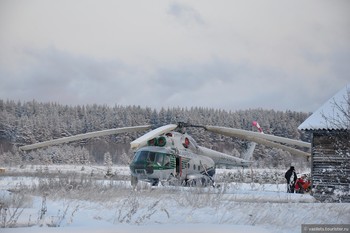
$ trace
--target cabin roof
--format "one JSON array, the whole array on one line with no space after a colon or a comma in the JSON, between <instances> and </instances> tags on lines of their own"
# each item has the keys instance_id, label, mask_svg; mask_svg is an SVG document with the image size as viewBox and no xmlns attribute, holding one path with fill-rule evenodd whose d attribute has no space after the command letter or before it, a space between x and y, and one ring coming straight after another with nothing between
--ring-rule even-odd
<instances>
[{"instance_id":1,"label":"cabin roof","mask_svg":"<svg viewBox=\"0 0 350 233\"><path fill-rule=\"evenodd\" d=\"M324 104L302 123L298 128L300 130L350 130L350 118L349 120L350 112L350 83L349 83Z\"/></svg>"}]
</instances>

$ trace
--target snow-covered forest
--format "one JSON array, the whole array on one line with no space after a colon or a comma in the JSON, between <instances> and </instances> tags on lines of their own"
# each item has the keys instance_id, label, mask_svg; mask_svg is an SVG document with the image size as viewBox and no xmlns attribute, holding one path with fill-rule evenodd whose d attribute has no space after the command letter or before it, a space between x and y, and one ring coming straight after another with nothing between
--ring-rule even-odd
<instances>
[{"instance_id":1,"label":"snow-covered forest","mask_svg":"<svg viewBox=\"0 0 350 233\"><path fill-rule=\"evenodd\" d=\"M133 106L118 106L111 107L104 105L97 105L69 106L56 103L40 103L34 100L29 102L18 102L10 100L0 100L0 163L9 165L29 162L37 164L64 164L109 163L111 158L113 163L122 164L127 163L132 155L129 143L143 133L134 133L122 134L80 141L66 145L47 148L33 152L25 153L18 151L18 146L78 134L105 129L150 124L157 126L182 121L194 124L213 125L252 130L251 122L255 120L259 122L265 133L307 141L311 140L309 135L296 129L310 114L301 112L255 109L231 111L198 107L186 108L181 107L156 110L147 107ZM191 128L187 130L197 141L201 145L215 149L232 155L239 156L246 143L240 140L210 133L198 128ZM285 167L293 163L298 163L302 166L306 166L308 161L304 158L297 158L284 151L259 145L255 151L253 160L256 167Z\"/></svg>"}]
</instances>

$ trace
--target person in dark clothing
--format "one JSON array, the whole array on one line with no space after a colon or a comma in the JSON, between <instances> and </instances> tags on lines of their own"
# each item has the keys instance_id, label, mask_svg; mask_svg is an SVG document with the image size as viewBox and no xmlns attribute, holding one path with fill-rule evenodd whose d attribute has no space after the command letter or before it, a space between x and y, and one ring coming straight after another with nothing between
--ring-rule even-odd
<instances>
[{"instance_id":1,"label":"person in dark clothing","mask_svg":"<svg viewBox=\"0 0 350 233\"><path fill-rule=\"evenodd\" d=\"M285 173L285 177L287 182L287 193L294 193L295 181L296 183L297 177L294 166L291 166L289 170Z\"/></svg>"}]
</instances>

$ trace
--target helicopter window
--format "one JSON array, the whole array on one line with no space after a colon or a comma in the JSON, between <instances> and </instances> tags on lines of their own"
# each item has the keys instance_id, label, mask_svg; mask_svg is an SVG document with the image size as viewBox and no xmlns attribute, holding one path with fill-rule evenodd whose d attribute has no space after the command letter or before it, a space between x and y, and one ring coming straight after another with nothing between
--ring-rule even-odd
<instances>
[{"instance_id":1,"label":"helicopter window","mask_svg":"<svg viewBox=\"0 0 350 233\"><path fill-rule=\"evenodd\" d=\"M154 164L160 166L170 167L171 163L171 156L172 155L159 152L145 151L140 151L136 153L133 161L136 162L145 162Z\"/></svg>"},{"instance_id":2,"label":"helicopter window","mask_svg":"<svg viewBox=\"0 0 350 233\"><path fill-rule=\"evenodd\" d=\"M158 165L163 165L163 161L164 155L160 153L158 153L156 154L155 163Z\"/></svg>"},{"instance_id":3,"label":"helicopter window","mask_svg":"<svg viewBox=\"0 0 350 233\"><path fill-rule=\"evenodd\" d=\"M155 161L156 157L156 152L142 151L138 152L137 152L135 156L134 161L143 162L151 162L153 163Z\"/></svg>"},{"instance_id":4,"label":"helicopter window","mask_svg":"<svg viewBox=\"0 0 350 233\"><path fill-rule=\"evenodd\" d=\"M148 156L148 152L146 151L142 151L137 153L136 154L134 160L135 161L146 161L146 160Z\"/></svg>"},{"instance_id":5,"label":"helicopter window","mask_svg":"<svg viewBox=\"0 0 350 233\"><path fill-rule=\"evenodd\" d=\"M193 170L196 170L196 165L194 163L193 168Z\"/></svg>"},{"instance_id":6,"label":"helicopter window","mask_svg":"<svg viewBox=\"0 0 350 233\"><path fill-rule=\"evenodd\" d=\"M169 167L170 165L170 156L169 155L165 155L164 158L164 165L165 167Z\"/></svg>"},{"instance_id":7,"label":"helicopter window","mask_svg":"<svg viewBox=\"0 0 350 233\"><path fill-rule=\"evenodd\" d=\"M149 152L148 159L148 161L155 162L156 154L155 152Z\"/></svg>"}]
</instances>

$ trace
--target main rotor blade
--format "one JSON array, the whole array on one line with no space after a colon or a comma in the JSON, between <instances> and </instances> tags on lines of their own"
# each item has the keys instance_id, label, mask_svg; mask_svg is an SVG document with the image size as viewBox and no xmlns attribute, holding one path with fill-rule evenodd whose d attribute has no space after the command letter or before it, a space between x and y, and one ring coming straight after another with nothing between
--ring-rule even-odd
<instances>
[{"instance_id":1,"label":"main rotor blade","mask_svg":"<svg viewBox=\"0 0 350 233\"><path fill-rule=\"evenodd\" d=\"M257 132L248 131L239 129L223 127L213 126L205 126L205 128L209 131L229 136L239 137L243 136L253 138L259 138L271 141L293 145L306 148L311 148L311 144L303 141L286 138L273 135L257 133Z\"/></svg>"},{"instance_id":2,"label":"main rotor blade","mask_svg":"<svg viewBox=\"0 0 350 233\"><path fill-rule=\"evenodd\" d=\"M155 129L149 132L138 138L130 143L131 147L131 149L135 149L140 147L146 145L148 140L152 139L162 134L168 133L169 132L177 128L179 126L175 124L169 124Z\"/></svg>"},{"instance_id":3,"label":"main rotor blade","mask_svg":"<svg viewBox=\"0 0 350 233\"><path fill-rule=\"evenodd\" d=\"M33 144L20 147L19 149L26 151L26 150L30 150L48 146L56 145L84 139L96 137L105 136L115 134L131 132L143 131L151 128L151 125L145 125L141 126L135 126L131 127L117 128L99 131L91 132L83 134L80 134L72 136L46 141Z\"/></svg>"},{"instance_id":4,"label":"main rotor blade","mask_svg":"<svg viewBox=\"0 0 350 233\"><path fill-rule=\"evenodd\" d=\"M309 148L311 147L310 143L306 143L304 142L286 138L270 135L263 134L249 131L237 129L222 127L210 126L206 126L206 130L213 132L228 136L231 136L254 142L265 145L270 147L282 149L291 153L292 154L300 156L311 156L311 154L294 148L277 143L274 142L278 142L283 143ZM271 140L273 141L268 141Z\"/></svg>"},{"instance_id":5,"label":"main rotor blade","mask_svg":"<svg viewBox=\"0 0 350 233\"><path fill-rule=\"evenodd\" d=\"M257 138L250 138L248 136L246 140L250 140L260 144L268 146L268 147L277 148L287 151L294 155L301 156L311 157L311 153L308 153L294 148L277 143L263 139Z\"/></svg>"}]
</instances>

